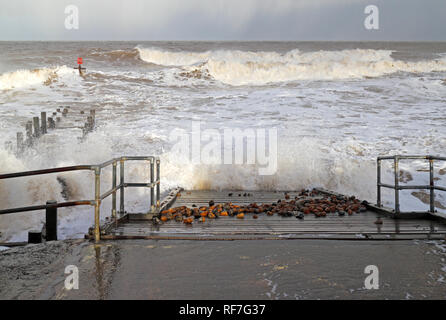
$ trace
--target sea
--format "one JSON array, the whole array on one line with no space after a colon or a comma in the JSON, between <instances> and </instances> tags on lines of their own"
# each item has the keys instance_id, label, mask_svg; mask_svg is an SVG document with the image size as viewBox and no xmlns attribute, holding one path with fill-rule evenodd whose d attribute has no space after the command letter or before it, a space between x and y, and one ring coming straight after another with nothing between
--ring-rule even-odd
<instances>
[{"instance_id":1,"label":"sea","mask_svg":"<svg viewBox=\"0 0 446 320\"><path fill-rule=\"evenodd\" d=\"M297 190L320 187L376 203L376 157L386 155L427 155L446 156L446 42L144 42L0 42L0 174L82 164L97 164L119 156L159 156L161 165L161 188L163 195L173 188L227 190ZM42 204L47 200L68 201L94 198L94 181L92 172L66 173L0 180L0 209ZM202 134L200 149L177 147L192 144L194 127L198 123L202 131L223 135L225 130L278 133L269 143L270 158L277 161L272 172L261 174L259 161L228 162L217 156L214 162L197 161L193 153L205 151L209 135ZM44 219L44 211L0 215L0 241L24 241L30 229L40 229ZM59 208L59 238L82 238L94 221L93 207ZM22 152L17 152L16 132L25 132L25 124L44 111L48 116L61 118L56 129L51 130ZM398 174L401 184L429 184L428 162L421 160L402 162ZM427 190L402 190L400 194L401 210L428 210ZM150 194L146 189L126 189L126 211L143 212L149 210ZM126 182L148 182L150 172L146 162L131 162L126 167ZM436 184L446 186L446 162L436 161L434 173ZM91 109L96 113L94 131L83 137L82 128ZM437 212L446 212L446 192L437 191L435 200ZM383 162L383 182L393 183L393 162ZM111 168L103 171L101 191L111 189ZM394 190L383 189L383 203L390 208L394 205ZM107 198L101 206L101 219L110 217L111 203ZM81 77L76 69L79 56L83 59L84 73ZM178 140L175 132L182 132L183 140ZM67 108L66 117L57 111Z\"/></svg>"}]
</instances>

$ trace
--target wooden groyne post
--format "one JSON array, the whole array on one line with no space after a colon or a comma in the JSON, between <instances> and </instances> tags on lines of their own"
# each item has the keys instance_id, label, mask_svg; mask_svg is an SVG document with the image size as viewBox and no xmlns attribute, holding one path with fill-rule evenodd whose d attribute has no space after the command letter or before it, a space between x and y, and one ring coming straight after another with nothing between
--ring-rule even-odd
<instances>
[{"instance_id":1,"label":"wooden groyne post","mask_svg":"<svg viewBox=\"0 0 446 320\"><path fill-rule=\"evenodd\" d=\"M24 150L24 142L23 133L21 132L17 132L17 144L16 149L17 147L17 152L18 154L22 154Z\"/></svg>"},{"instance_id":2,"label":"wooden groyne post","mask_svg":"<svg viewBox=\"0 0 446 320\"><path fill-rule=\"evenodd\" d=\"M26 144L27 146L31 146L33 142L32 139L32 122L30 121L29 120L26 124Z\"/></svg>"},{"instance_id":3,"label":"wooden groyne post","mask_svg":"<svg viewBox=\"0 0 446 320\"><path fill-rule=\"evenodd\" d=\"M35 139L36 138L39 138L41 136L41 132L39 120L39 117L33 117L34 134Z\"/></svg>"},{"instance_id":4,"label":"wooden groyne post","mask_svg":"<svg viewBox=\"0 0 446 320\"><path fill-rule=\"evenodd\" d=\"M41 112L41 134L46 134L47 132L47 119L46 112Z\"/></svg>"},{"instance_id":5,"label":"wooden groyne post","mask_svg":"<svg viewBox=\"0 0 446 320\"><path fill-rule=\"evenodd\" d=\"M70 106L59 106L56 112L52 112L52 117L48 117L46 112L41 112L40 116L40 120L38 116L32 118L32 121L27 121L25 127L25 135L21 132L16 132L16 155L22 155L26 148L32 146L37 139L48 133L49 130L56 129L57 125L61 122L62 117L66 117L68 115ZM83 138L89 133L93 131L95 127L95 110L91 108L90 114L87 118L87 120L82 128L81 127L83 133L82 138ZM12 151L14 150L13 141L6 141L5 144L6 149ZM59 112L62 116L57 116ZM83 110L80 114L84 114Z\"/></svg>"}]
</instances>

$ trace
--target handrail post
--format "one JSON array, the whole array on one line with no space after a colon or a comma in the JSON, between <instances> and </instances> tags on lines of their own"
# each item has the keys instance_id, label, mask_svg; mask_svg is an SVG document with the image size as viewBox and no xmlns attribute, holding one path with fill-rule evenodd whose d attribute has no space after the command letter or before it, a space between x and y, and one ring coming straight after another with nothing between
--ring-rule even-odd
<instances>
[{"instance_id":1,"label":"handrail post","mask_svg":"<svg viewBox=\"0 0 446 320\"><path fill-rule=\"evenodd\" d=\"M56 241L57 239L57 212L58 210L56 204L57 206L57 201L53 200L50 200L46 202L46 206L53 205L52 207L48 207L46 208L45 221L46 237L46 241Z\"/></svg>"},{"instance_id":2,"label":"handrail post","mask_svg":"<svg viewBox=\"0 0 446 320\"><path fill-rule=\"evenodd\" d=\"M377 162L377 206L380 207L381 207L381 161L378 157Z\"/></svg>"},{"instance_id":3,"label":"handrail post","mask_svg":"<svg viewBox=\"0 0 446 320\"><path fill-rule=\"evenodd\" d=\"M155 210L155 204L154 193L155 189L153 185L154 181L155 181L154 176L154 160L152 157L150 160L150 181L151 185L150 190L150 196L151 212L153 213Z\"/></svg>"},{"instance_id":4,"label":"handrail post","mask_svg":"<svg viewBox=\"0 0 446 320\"><path fill-rule=\"evenodd\" d=\"M117 176L117 163L115 160L112 165L112 186L113 190L112 197L112 216L116 221L116 194Z\"/></svg>"},{"instance_id":5,"label":"handrail post","mask_svg":"<svg viewBox=\"0 0 446 320\"><path fill-rule=\"evenodd\" d=\"M396 154L396 156L394 156L394 168L395 192L395 214L398 215L400 211L399 198L399 182L398 178L399 166L399 158Z\"/></svg>"},{"instance_id":6,"label":"handrail post","mask_svg":"<svg viewBox=\"0 0 446 320\"><path fill-rule=\"evenodd\" d=\"M156 161L156 170L157 174L156 179L156 211L158 214L160 207L160 161L158 158Z\"/></svg>"},{"instance_id":7,"label":"handrail post","mask_svg":"<svg viewBox=\"0 0 446 320\"><path fill-rule=\"evenodd\" d=\"M120 214L124 214L124 160L125 162L124 158L121 158L120 161Z\"/></svg>"},{"instance_id":8,"label":"handrail post","mask_svg":"<svg viewBox=\"0 0 446 320\"><path fill-rule=\"evenodd\" d=\"M101 202L100 195L100 174L101 170L99 166L94 169L95 171L95 232L94 230L95 236L95 241L100 241L100 206Z\"/></svg>"},{"instance_id":9,"label":"handrail post","mask_svg":"<svg viewBox=\"0 0 446 320\"><path fill-rule=\"evenodd\" d=\"M431 158L429 158L429 162L430 178L430 213L435 213L435 203L434 184L434 168L433 159Z\"/></svg>"}]
</instances>

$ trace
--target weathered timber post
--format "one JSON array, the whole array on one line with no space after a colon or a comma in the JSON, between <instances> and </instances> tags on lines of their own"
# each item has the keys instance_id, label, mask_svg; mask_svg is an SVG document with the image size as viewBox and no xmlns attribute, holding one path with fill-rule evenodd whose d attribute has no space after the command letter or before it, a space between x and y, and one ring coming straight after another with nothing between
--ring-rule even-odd
<instances>
[{"instance_id":1,"label":"weathered timber post","mask_svg":"<svg viewBox=\"0 0 446 320\"><path fill-rule=\"evenodd\" d=\"M46 112L41 112L41 132L42 134L46 134L47 132L47 119Z\"/></svg>"},{"instance_id":2,"label":"weathered timber post","mask_svg":"<svg viewBox=\"0 0 446 320\"><path fill-rule=\"evenodd\" d=\"M93 117L92 116L88 116L87 119L87 124L88 132L89 132L93 131L94 123Z\"/></svg>"},{"instance_id":3,"label":"weathered timber post","mask_svg":"<svg viewBox=\"0 0 446 320\"><path fill-rule=\"evenodd\" d=\"M17 147L16 145L17 150L17 154L19 155L23 153L24 149L24 142L23 133L21 132L17 132Z\"/></svg>"},{"instance_id":4,"label":"weathered timber post","mask_svg":"<svg viewBox=\"0 0 446 320\"><path fill-rule=\"evenodd\" d=\"M31 244L41 243L42 241L42 235L41 231L33 230L32 230L28 232L28 243Z\"/></svg>"},{"instance_id":5,"label":"weathered timber post","mask_svg":"<svg viewBox=\"0 0 446 320\"><path fill-rule=\"evenodd\" d=\"M29 120L26 124L26 142L27 146L31 146L33 141L32 126L32 122L30 121Z\"/></svg>"},{"instance_id":6,"label":"weathered timber post","mask_svg":"<svg viewBox=\"0 0 446 320\"><path fill-rule=\"evenodd\" d=\"M53 241L57 240L57 207L55 206L53 207L47 207L46 210L46 240L49 241ZM51 200L46 202L47 205L57 205L57 201Z\"/></svg>"},{"instance_id":7,"label":"weathered timber post","mask_svg":"<svg viewBox=\"0 0 446 320\"><path fill-rule=\"evenodd\" d=\"M34 136L35 138L39 138L41 134L39 121L39 117L33 117L34 132Z\"/></svg>"},{"instance_id":8,"label":"weathered timber post","mask_svg":"<svg viewBox=\"0 0 446 320\"><path fill-rule=\"evenodd\" d=\"M48 117L48 129L55 129L55 122L52 117Z\"/></svg>"},{"instance_id":9,"label":"weathered timber post","mask_svg":"<svg viewBox=\"0 0 446 320\"><path fill-rule=\"evenodd\" d=\"M94 128L95 124L95 110L93 109L90 110L90 115L92 118L92 129Z\"/></svg>"}]
</instances>

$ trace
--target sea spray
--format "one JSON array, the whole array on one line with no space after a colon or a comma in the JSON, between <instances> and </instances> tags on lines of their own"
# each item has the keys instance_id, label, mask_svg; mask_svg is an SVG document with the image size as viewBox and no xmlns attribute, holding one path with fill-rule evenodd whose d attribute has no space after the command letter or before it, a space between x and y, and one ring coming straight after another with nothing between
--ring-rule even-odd
<instances>
[{"instance_id":1,"label":"sea spray","mask_svg":"<svg viewBox=\"0 0 446 320\"><path fill-rule=\"evenodd\" d=\"M17 89L31 86L40 84L43 85L43 84L48 85L57 80L59 76L70 75L76 74L74 71L65 66L49 68L41 68L30 70L24 69L11 72L7 72L0 75L0 90Z\"/></svg>"}]
</instances>

